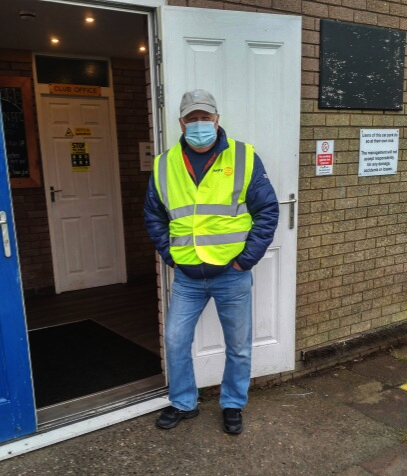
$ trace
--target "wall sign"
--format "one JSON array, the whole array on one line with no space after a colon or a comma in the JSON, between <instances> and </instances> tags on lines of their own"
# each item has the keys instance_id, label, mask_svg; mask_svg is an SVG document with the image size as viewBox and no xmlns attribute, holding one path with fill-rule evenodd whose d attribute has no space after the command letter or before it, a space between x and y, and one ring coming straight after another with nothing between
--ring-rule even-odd
<instances>
[{"instance_id":1,"label":"wall sign","mask_svg":"<svg viewBox=\"0 0 407 476\"><path fill-rule=\"evenodd\" d=\"M316 175L331 175L333 172L334 146L334 140L321 140L317 141L316 154Z\"/></svg>"},{"instance_id":2,"label":"wall sign","mask_svg":"<svg viewBox=\"0 0 407 476\"><path fill-rule=\"evenodd\" d=\"M101 87L97 86L78 85L66 84L55 84L51 83L53 84L49 84L49 90L50 94L55 95L83 96L101 96Z\"/></svg>"},{"instance_id":3,"label":"wall sign","mask_svg":"<svg viewBox=\"0 0 407 476\"><path fill-rule=\"evenodd\" d=\"M140 142L139 145L140 167L140 171L151 171L153 168L154 155L153 150L153 144L148 142Z\"/></svg>"},{"instance_id":4,"label":"wall sign","mask_svg":"<svg viewBox=\"0 0 407 476\"><path fill-rule=\"evenodd\" d=\"M359 176L367 176L397 174L397 170L399 139L399 129L360 129L360 136L359 171Z\"/></svg>"},{"instance_id":5,"label":"wall sign","mask_svg":"<svg viewBox=\"0 0 407 476\"><path fill-rule=\"evenodd\" d=\"M38 161L38 153L33 110L32 97L31 79L22 77L0 77L0 89L1 107L3 118L5 139L10 180L12 187L19 188L39 187L41 183Z\"/></svg>"}]
</instances>

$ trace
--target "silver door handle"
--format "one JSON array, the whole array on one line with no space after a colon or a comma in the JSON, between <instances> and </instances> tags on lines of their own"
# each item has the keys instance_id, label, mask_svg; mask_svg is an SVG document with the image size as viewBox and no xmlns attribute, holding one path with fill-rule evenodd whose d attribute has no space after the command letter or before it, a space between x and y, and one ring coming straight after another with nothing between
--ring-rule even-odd
<instances>
[{"instance_id":1,"label":"silver door handle","mask_svg":"<svg viewBox=\"0 0 407 476\"><path fill-rule=\"evenodd\" d=\"M63 189L55 190L55 188L53 186L50 186L50 192L51 202L55 202L55 193L63 191L61 190Z\"/></svg>"},{"instance_id":2,"label":"silver door handle","mask_svg":"<svg viewBox=\"0 0 407 476\"><path fill-rule=\"evenodd\" d=\"M294 227L295 208L295 204L297 200L294 193L290 193L289 196L289 200L279 202L280 206L282 204L288 204L289 206L289 229L293 229Z\"/></svg>"},{"instance_id":3,"label":"silver door handle","mask_svg":"<svg viewBox=\"0 0 407 476\"><path fill-rule=\"evenodd\" d=\"M4 253L6 257L11 257L11 250L9 237L7 221L6 213L2 210L0 213L0 221L1 231L3 243Z\"/></svg>"}]
</instances>

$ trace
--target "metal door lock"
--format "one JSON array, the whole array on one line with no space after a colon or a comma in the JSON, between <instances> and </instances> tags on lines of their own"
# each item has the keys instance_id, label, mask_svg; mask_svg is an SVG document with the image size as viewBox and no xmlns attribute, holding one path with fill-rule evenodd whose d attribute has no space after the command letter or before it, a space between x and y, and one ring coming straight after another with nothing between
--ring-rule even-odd
<instances>
[{"instance_id":1,"label":"metal door lock","mask_svg":"<svg viewBox=\"0 0 407 476\"><path fill-rule=\"evenodd\" d=\"M9 237L6 212L2 211L0 213L0 221L1 231L3 243L4 253L6 257L11 257L11 250Z\"/></svg>"},{"instance_id":2,"label":"metal door lock","mask_svg":"<svg viewBox=\"0 0 407 476\"><path fill-rule=\"evenodd\" d=\"M290 192L289 196L289 200L279 202L280 206L282 204L288 204L289 206L289 229L294 229L295 206L295 204L297 201L295 198L295 194Z\"/></svg>"}]
</instances>

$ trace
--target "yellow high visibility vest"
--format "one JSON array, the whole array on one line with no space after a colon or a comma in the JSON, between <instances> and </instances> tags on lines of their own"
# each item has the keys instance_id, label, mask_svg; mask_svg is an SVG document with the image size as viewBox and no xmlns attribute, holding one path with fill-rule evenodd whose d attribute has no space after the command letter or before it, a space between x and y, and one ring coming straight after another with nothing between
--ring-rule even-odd
<instances>
[{"instance_id":1,"label":"yellow high visibility vest","mask_svg":"<svg viewBox=\"0 0 407 476\"><path fill-rule=\"evenodd\" d=\"M225 265L243 250L248 233L252 226L252 219L246 208L246 192L251 179L254 161L254 147L228 138L229 147L219 155L198 186L194 182L189 174L184 162L181 144L179 143L156 158L154 164L154 178L156 188L169 216L170 253L175 263L189 265L199 264L203 262L216 265Z\"/></svg>"}]
</instances>

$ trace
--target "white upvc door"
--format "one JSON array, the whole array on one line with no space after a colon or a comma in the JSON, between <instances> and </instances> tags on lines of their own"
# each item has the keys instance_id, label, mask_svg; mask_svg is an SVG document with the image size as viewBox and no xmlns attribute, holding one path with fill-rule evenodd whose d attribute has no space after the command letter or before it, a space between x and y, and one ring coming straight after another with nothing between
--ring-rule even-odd
<instances>
[{"instance_id":1,"label":"white upvc door","mask_svg":"<svg viewBox=\"0 0 407 476\"><path fill-rule=\"evenodd\" d=\"M108 102L107 98L82 98L41 95L41 140L51 237L56 290L60 292L114 284L124 280L123 237L119 188L117 177L117 158L110 137L110 128ZM88 157L80 157L85 153Z\"/></svg>"},{"instance_id":2,"label":"white upvc door","mask_svg":"<svg viewBox=\"0 0 407 476\"><path fill-rule=\"evenodd\" d=\"M164 144L167 149L178 140L180 135L178 120L180 99L184 91L202 87L212 92L216 98L220 114L220 123L230 137L253 144L265 167L281 203L298 194L300 95L301 19L295 16L174 7L159 8L159 32L163 48L162 82L164 86ZM280 221L274 241L259 264L254 268L253 337L253 377L277 373L293 369L295 356L296 237L296 203L280 205ZM224 363L224 343L214 304L210 301L198 324L193 349L194 361L198 387L220 384Z\"/></svg>"}]
</instances>

